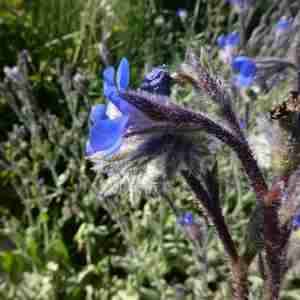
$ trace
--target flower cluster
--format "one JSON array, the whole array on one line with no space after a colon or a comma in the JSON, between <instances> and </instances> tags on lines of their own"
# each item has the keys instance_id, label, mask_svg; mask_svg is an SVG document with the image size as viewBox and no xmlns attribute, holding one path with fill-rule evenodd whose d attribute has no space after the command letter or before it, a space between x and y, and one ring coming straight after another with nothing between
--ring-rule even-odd
<instances>
[{"instance_id":1,"label":"flower cluster","mask_svg":"<svg viewBox=\"0 0 300 300\"><path fill-rule=\"evenodd\" d=\"M235 86L239 88L247 88L251 86L256 80L258 76L258 67L254 59L251 58L244 55L238 55L238 47L240 43L240 36L238 32L232 32L227 35L223 35L219 36L217 40L217 44L219 48L219 56L222 62L230 65L232 69L235 74L233 78ZM275 45L279 41L285 40L286 42L288 39L288 35L292 27L293 19L283 16L278 21L275 26L275 40L274 38ZM231 4L240 8L244 7L248 7L250 3L249 1L234 1L230 1ZM263 68L261 68L262 74L264 73Z\"/></svg>"},{"instance_id":2,"label":"flower cluster","mask_svg":"<svg viewBox=\"0 0 300 300\"><path fill-rule=\"evenodd\" d=\"M220 49L219 54L221 60L226 64L230 64L232 69L236 74L234 77L234 83L237 87L242 88L249 87L253 82L255 78L256 72L256 66L254 61L248 57L244 56L238 56L238 47L240 43L240 36L238 32L233 32L227 35L222 35L218 37L217 42Z\"/></svg>"}]
</instances>

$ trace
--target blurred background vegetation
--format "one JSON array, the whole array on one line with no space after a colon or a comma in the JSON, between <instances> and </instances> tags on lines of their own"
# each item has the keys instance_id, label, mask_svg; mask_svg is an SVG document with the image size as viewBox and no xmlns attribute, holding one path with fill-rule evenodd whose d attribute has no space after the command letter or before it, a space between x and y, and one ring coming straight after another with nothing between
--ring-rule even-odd
<instances>
[{"instance_id":1,"label":"blurred background vegetation","mask_svg":"<svg viewBox=\"0 0 300 300\"><path fill-rule=\"evenodd\" d=\"M205 48L209 56L215 59L217 52L214 46L217 35L237 29L237 17L226 3L221 0L63 0L0 0L0 218L0 299L44 300L59 299L135 300L142 299L230 299L229 272L226 266L222 248L210 228L208 234L208 245L206 250L209 272L200 272L191 246L186 240L175 218L166 204L155 197L146 198L142 195L137 199L130 194L106 202L97 200L97 193L105 178L96 175L84 157L88 115L91 106L102 101L102 85L100 73L107 64L116 64L123 55L129 58L132 68L132 85L137 86L145 73L153 66L168 64L172 70L182 59L187 47ZM227 219L236 239L241 239L254 199L234 160L221 154L219 159L221 187ZM191 203L192 195L179 180L173 183L172 198L183 210L195 210ZM283 299L300 299L299 279L297 269L285 285ZM269 0L258 3L250 25L254 28L267 10L271 8L275 1ZM17 65L22 70L22 80L14 83L5 81L4 68ZM173 92L178 101L198 107L193 92L177 90ZM259 292L262 283L254 267L253 274L250 278L256 299L260 299ZM179 8L187 10L187 19L182 19L176 13ZM271 97L263 96L264 105L271 102Z\"/></svg>"}]
</instances>

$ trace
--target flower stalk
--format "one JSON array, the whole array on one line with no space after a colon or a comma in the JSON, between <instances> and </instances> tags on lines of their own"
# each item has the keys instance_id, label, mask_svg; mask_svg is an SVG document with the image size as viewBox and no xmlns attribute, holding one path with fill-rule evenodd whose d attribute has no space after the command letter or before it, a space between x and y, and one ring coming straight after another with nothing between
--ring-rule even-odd
<instances>
[{"instance_id":1,"label":"flower stalk","mask_svg":"<svg viewBox=\"0 0 300 300\"><path fill-rule=\"evenodd\" d=\"M225 251L229 258L230 262L230 266L233 278L233 294L235 300L248 300L248 290L247 273L245 269L238 253L235 245L230 234L226 223L220 207L218 201L215 201L203 186L199 180L192 174L187 171L183 171L182 174L188 184L192 190L195 194L197 198L201 203L209 216L216 229L218 235L224 247Z\"/></svg>"}]
</instances>

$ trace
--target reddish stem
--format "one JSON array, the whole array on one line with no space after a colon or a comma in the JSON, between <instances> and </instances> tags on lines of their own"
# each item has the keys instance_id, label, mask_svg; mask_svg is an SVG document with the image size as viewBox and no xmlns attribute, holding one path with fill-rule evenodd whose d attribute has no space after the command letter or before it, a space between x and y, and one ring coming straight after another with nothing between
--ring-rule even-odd
<instances>
[{"instance_id":1,"label":"reddish stem","mask_svg":"<svg viewBox=\"0 0 300 300\"><path fill-rule=\"evenodd\" d=\"M214 224L219 237L223 244L225 250L230 260L230 264L231 270L233 277L233 282L234 300L247 300L249 294L248 287L247 274L246 270L243 265L238 254L236 247L229 232L228 228L223 215L221 209L218 204L218 201L214 201L202 185L197 178L187 171L181 173L195 194L197 198L202 204L206 210L213 224Z\"/></svg>"}]
</instances>

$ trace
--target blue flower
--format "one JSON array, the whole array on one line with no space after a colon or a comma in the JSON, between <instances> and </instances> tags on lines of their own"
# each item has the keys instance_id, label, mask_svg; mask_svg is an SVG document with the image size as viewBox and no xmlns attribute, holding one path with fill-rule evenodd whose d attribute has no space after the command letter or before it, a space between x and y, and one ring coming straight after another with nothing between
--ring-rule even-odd
<instances>
[{"instance_id":1,"label":"blue flower","mask_svg":"<svg viewBox=\"0 0 300 300\"><path fill-rule=\"evenodd\" d=\"M231 62L234 55L236 54L237 48L240 42L240 36L238 32L233 32L227 35L222 35L218 37L217 42L218 45L220 49L220 59L225 63L229 63Z\"/></svg>"},{"instance_id":2,"label":"blue flower","mask_svg":"<svg viewBox=\"0 0 300 300\"><path fill-rule=\"evenodd\" d=\"M286 31L290 28L292 21L291 19L287 19L284 15L283 17L281 17L275 26L276 30L279 31Z\"/></svg>"},{"instance_id":3,"label":"blue flower","mask_svg":"<svg viewBox=\"0 0 300 300\"><path fill-rule=\"evenodd\" d=\"M104 156L109 156L115 154L119 149L121 145L123 135L126 130L129 119L129 115L121 115L118 117L111 119L108 112L108 104L100 104L94 106L91 111L90 116L90 125L89 138L86 147L86 155L90 156L96 153L100 153Z\"/></svg>"},{"instance_id":4,"label":"blue flower","mask_svg":"<svg viewBox=\"0 0 300 300\"><path fill-rule=\"evenodd\" d=\"M94 106L91 111L89 121L89 136L86 145L86 156L98 159L103 157L109 158L120 153L122 147L122 153L132 148L133 145L124 141L124 137L128 132L146 128L152 124L150 119L120 96L120 92L128 88L130 73L128 60L124 57L120 62L117 71L111 66L107 67L103 73L103 89L104 95L107 100L107 104L99 104ZM145 76L141 89L149 92L166 96L170 94L170 84L171 78L168 71L163 66L155 69ZM160 101L165 101L163 96Z\"/></svg>"},{"instance_id":5,"label":"blue flower","mask_svg":"<svg viewBox=\"0 0 300 300\"><path fill-rule=\"evenodd\" d=\"M222 35L218 37L217 42L217 43L219 47L219 48L223 49L226 45L227 39L225 35L223 33Z\"/></svg>"},{"instance_id":6,"label":"blue flower","mask_svg":"<svg viewBox=\"0 0 300 300\"><path fill-rule=\"evenodd\" d=\"M240 36L238 32L233 32L229 34L228 33L227 40L227 45L234 46L238 46L238 45L240 42Z\"/></svg>"},{"instance_id":7,"label":"blue flower","mask_svg":"<svg viewBox=\"0 0 300 300\"><path fill-rule=\"evenodd\" d=\"M234 76L234 80L235 84L239 87L249 87L253 82L254 81L257 70L257 68L254 61L248 57L244 56L238 56L233 59L233 60L231 65L233 70L233 71L237 73L238 74Z\"/></svg>"},{"instance_id":8,"label":"blue flower","mask_svg":"<svg viewBox=\"0 0 300 300\"><path fill-rule=\"evenodd\" d=\"M106 68L103 73L103 82L104 80L103 88L105 98L110 101L118 107L122 113L128 113L130 107L128 103L123 99L119 95L118 91L127 88L129 84L130 73L128 60L126 58L122 58L119 65L116 76L115 76L115 70L112 66ZM115 77L117 78L115 83Z\"/></svg>"},{"instance_id":9,"label":"blue flower","mask_svg":"<svg viewBox=\"0 0 300 300\"><path fill-rule=\"evenodd\" d=\"M195 222L193 214L191 212L187 212L185 213L179 217L178 222L180 225L185 226L189 226L195 224Z\"/></svg>"},{"instance_id":10,"label":"blue flower","mask_svg":"<svg viewBox=\"0 0 300 300\"><path fill-rule=\"evenodd\" d=\"M240 36L238 32L233 32L227 35L222 35L217 39L217 43L219 47L219 48L224 49L224 48L229 46L230 47L236 47L239 45L240 41Z\"/></svg>"},{"instance_id":11,"label":"blue flower","mask_svg":"<svg viewBox=\"0 0 300 300\"><path fill-rule=\"evenodd\" d=\"M123 99L119 95L118 91L127 88L129 84L129 63L127 59L123 58L119 65L116 76L116 83L115 80L115 71L113 67L108 67L103 71L104 91L104 95L109 102L106 104L98 104L93 107L90 114L89 125L89 137L86 146L86 155L91 156L97 153L107 157L117 153L121 147L123 136L129 125L130 118L132 117L130 113L131 112L130 105Z\"/></svg>"},{"instance_id":12,"label":"blue flower","mask_svg":"<svg viewBox=\"0 0 300 300\"><path fill-rule=\"evenodd\" d=\"M283 16L284 17L281 17L275 26L275 39L277 39L277 40L282 37L282 36L287 34L290 30L292 26L292 21L294 21L290 18L289 20L287 17Z\"/></svg>"}]
</instances>

